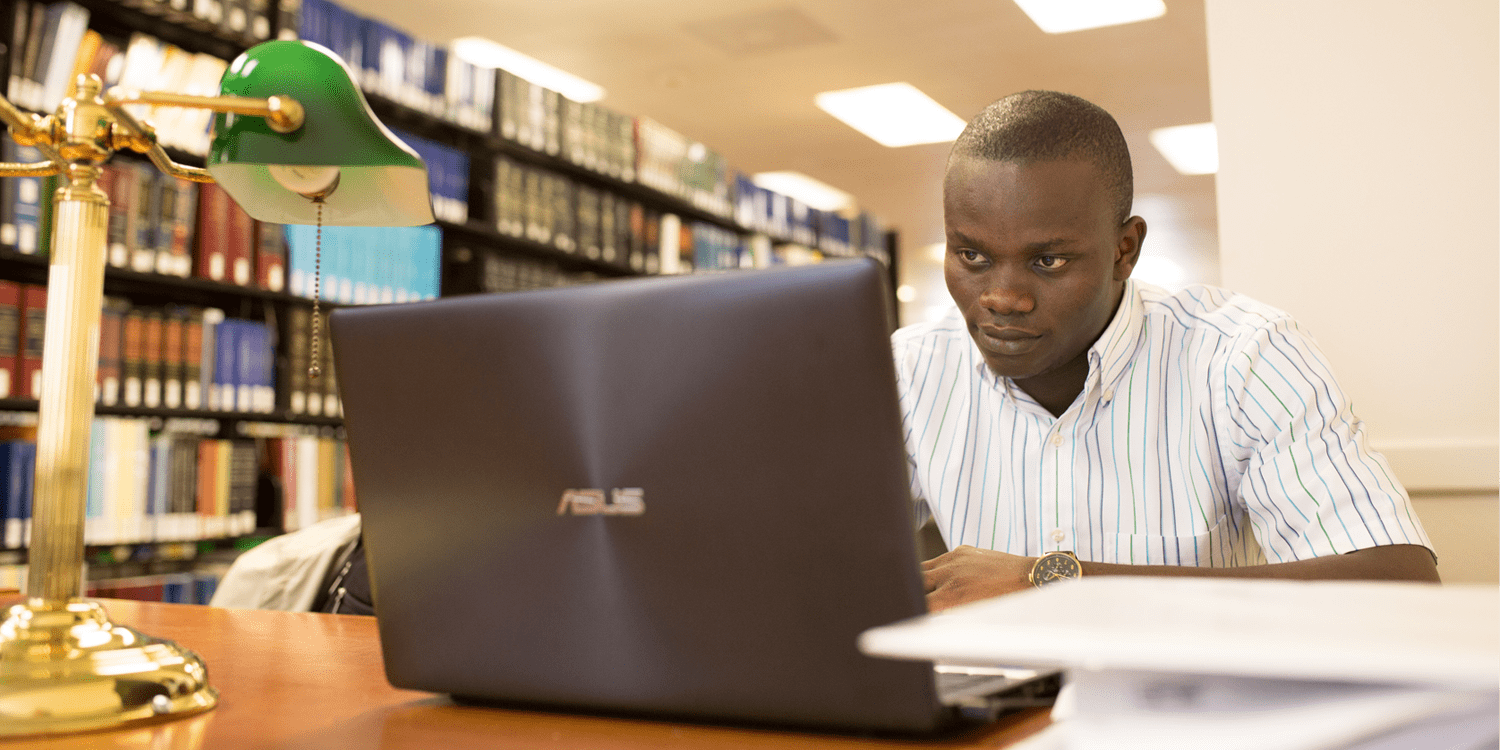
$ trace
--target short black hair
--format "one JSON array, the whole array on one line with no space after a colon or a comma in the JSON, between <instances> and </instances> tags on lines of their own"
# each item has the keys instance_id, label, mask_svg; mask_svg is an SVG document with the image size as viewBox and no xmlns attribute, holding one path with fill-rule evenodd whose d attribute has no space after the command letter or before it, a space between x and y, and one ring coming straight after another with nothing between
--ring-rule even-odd
<instances>
[{"instance_id":1,"label":"short black hair","mask_svg":"<svg viewBox=\"0 0 1500 750\"><path fill-rule=\"evenodd\" d=\"M1128 148L1116 120L1102 108L1074 95L1050 91L1029 90L1007 96L988 106L967 125L952 147L948 163L961 156L997 161L1028 163L1080 158L1092 162L1114 195L1118 223L1123 224L1130 216L1133 198L1133 172Z\"/></svg>"}]
</instances>

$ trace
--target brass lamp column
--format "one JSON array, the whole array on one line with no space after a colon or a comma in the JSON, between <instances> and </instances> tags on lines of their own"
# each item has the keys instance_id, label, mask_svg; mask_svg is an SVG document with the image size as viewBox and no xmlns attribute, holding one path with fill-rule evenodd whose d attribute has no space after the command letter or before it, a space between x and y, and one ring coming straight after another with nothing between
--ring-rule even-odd
<instances>
[{"instance_id":1,"label":"brass lamp column","mask_svg":"<svg viewBox=\"0 0 1500 750\"><path fill-rule=\"evenodd\" d=\"M12 607L0 627L0 736L83 731L163 716L187 715L213 708L219 697L208 683L204 663L189 650L111 623L100 605L83 600L83 559L90 435L101 311L109 198L96 185L103 164L119 149L144 153L160 171L181 179L217 183L255 219L274 223L382 226L413 226L433 222L425 164L375 118L346 65L327 49L306 42L274 41L252 47L233 61L220 82L220 97L113 89L102 96L97 76L79 76L74 94L48 118L21 112L0 96L0 117L18 143L37 147L48 160L34 164L0 164L0 177L64 175L67 183L57 191L38 420L38 449L26 602ZM201 108L216 112L207 170L171 162L151 128L124 108L130 104Z\"/></svg>"},{"instance_id":2,"label":"brass lamp column","mask_svg":"<svg viewBox=\"0 0 1500 750\"><path fill-rule=\"evenodd\" d=\"M66 182L56 193L38 423L36 475L26 601L11 608L0 627L0 736L90 730L163 715L185 715L213 708L218 694L208 683L204 663L191 651L110 622L102 606L83 600L84 519L89 469L89 447L101 312L109 199L96 185L102 166L119 147L142 151L178 178L212 181L207 172L173 164L155 143L153 132L120 109L120 102L102 99L98 77L80 75L76 92L47 119L22 112L0 97L0 114L18 143L37 146L50 160L39 164L0 164L0 176L64 174ZM229 101L224 108L269 115L269 104Z\"/></svg>"}]
</instances>

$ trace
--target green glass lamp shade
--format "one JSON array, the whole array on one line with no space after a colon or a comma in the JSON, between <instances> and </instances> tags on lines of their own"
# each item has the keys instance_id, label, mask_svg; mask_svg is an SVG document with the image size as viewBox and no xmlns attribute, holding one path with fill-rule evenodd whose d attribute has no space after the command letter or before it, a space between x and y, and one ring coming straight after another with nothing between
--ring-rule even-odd
<instances>
[{"instance_id":1,"label":"green glass lamp shade","mask_svg":"<svg viewBox=\"0 0 1500 750\"><path fill-rule=\"evenodd\" d=\"M216 113L207 169L224 190L256 220L284 224L315 224L318 218L317 206L300 192L314 192L337 176L336 186L324 200L322 220L324 224L359 226L415 226L434 222L426 169L419 156L377 120L342 60L325 48L305 41L275 41L259 44L235 58L220 81L221 95L262 98L287 95L301 104L306 114L302 127L290 133L277 133L263 117Z\"/></svg>"}]
</instances>

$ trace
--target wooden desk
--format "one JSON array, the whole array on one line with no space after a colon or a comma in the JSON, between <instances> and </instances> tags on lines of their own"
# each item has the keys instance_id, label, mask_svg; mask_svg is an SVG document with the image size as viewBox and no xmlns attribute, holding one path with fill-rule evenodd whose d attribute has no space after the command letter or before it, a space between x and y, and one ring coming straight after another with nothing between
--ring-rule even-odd
<instances>
[{"instance_id":1,"label":"wooden desk","mask_svg":"<svg viewBox=\"0 0 1500 750\"><path fill-rule=\"evenodd\" d=\"M217 709L195 717L131 729L38 740L0 741L0 750L126 748L138 749L299 748L330 750L361 748L604 748L622 750L669 748L733 748L750 750L844 748L1002 748L1036 732L1048 724L1047 711L1029 710L955 739L928 742L892 740L454 705L447 697L392 688L385 679L374 618L354 616L223 609L201 606L104 600L111 620L195 650L208 664L210 681L221 694Z\"/></svg>"}]
</instances>

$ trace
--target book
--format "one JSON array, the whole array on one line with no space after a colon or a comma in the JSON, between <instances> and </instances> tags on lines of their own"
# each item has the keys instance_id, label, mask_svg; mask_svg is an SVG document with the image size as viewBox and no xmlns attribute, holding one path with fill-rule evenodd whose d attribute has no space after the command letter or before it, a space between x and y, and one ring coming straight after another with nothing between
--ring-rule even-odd
<instances>
[{"instance_id":1,"label":"book","mask_svg":"<svg viewBox=\"0 0 1500 750\"><path fill-rule=\"evenodd\" d=\"M7 440L0 443L0 502L0 507L4 512L3 547L8 548L18 548L24 545L24 529L30 518L32 475L34 467L35 443L23 440Z\"/></svg>"},{"instance_id":2,"label":"book","mask_svg":"<svg viewBox=\"0 0 1500 750\"><path fill-rule=\"evenodd\" d=\"M165 408L172 409L182 408L184 404L183 387L184 369L184 342L186 323L186 311L179 308L172 308L164 314L162 326L162 403Z\"/></svg>"},{"instance_id":3,"label":"book","mask_svg":"<svg viewBox=\"0 0 1500 750\"><path fill-rule=\"evenodd\" d=\"M77 92L76 83L78 76L89 73L95 65L95 58L98 54L103 44L103 37L97 31L86 29L77 47L72 67L67 77L63 96L69 97L76 96Z\"/></svg>"},{"instance_id":4,"label":"book","mask_svg":"<svg viewBox=\"0 0 1500 750\"><path fill-rule=\"evenodd\" d=\"M11 92L14 103L22 107L39 110L41 95L41 85L37 77L37 68L44 42L43 29L47 21L43 4L39 2L32 2L27 20L27 28L19 76L11 83Z\"/></svg>"},{"instance_id":5,"label":"book","mask_svg":"<svg viewBox=\"0 0 1500 750\"><path fill-rule=\"evenodd\" d=\"M46 287L37 285L23 285L22 290L22 322L24 334L24 343L19 355L19 372L22 388L20 392L22 398L40 399L42 362L46 321L46 309L47 291Z\"/></svg>"},{"instance_id":6,"label":"book","mask_svg":"<svg viewBox=\"0 0 1500 750\"><path fill-rule=\"evenodd\" d=\"M0 179L0 246L14 250L17 245L16 200L16 178ZM18 161L17 146L10 137L0 138L0 161L13 163Z\"/></svg>"},{"instance_id":7,"label":"book","mask_svg":"<svg viewBox=\"0 0 1500 750\"><path fill-rule=\"evenodd\" d=\"M192 268L192 251L197 220L198 184L190 181L165 177L162 197L163 203L171 205L170 223L167 216L168 211L162 210L162 222L158 231L167 234L166 252L158 257L157 268L160 273L182 277L190 277Z\"/></svg>"},{"instance_id":8,"label":"book","mask_svg":"<svg viewBox=\"0 0 1500 750\"><path fill-rule=\"evenodd\" d=\"M133 228L131 207L135 199L134 190L138 178L135 173L137 166L125 160L117 159L103 165L99 185L110 199L109 213L106 234L106 256L108 265L119 268L128 268L130 264L129 250L133 243L127 233Z\"/></svg>"},{"instance_id":9,"label":"book","mask_svg":"<svg viewBox=\"0 0 1500 750\"><path fill-rule=\"evenodd\" d=\"M219 324L226 318L222 309L216 308L204 308L199 315L194 316L199 320L201 337L199 351L200 362L198 382L202 400L201 408L209 410L218 410L222 408L219 400L220 394L216 386L216 369L218 362L217 337Z\"/></svg>"},{"instance_id":10,"label":"book","mask_svg":"<svg viewBox=\"0 0 1500 750\"><path fill-rule=\"evenodd\" d=\"M133 219L131 227L133 243L130 247L131 270L144 273L156 269L157 243L156 231L161 210L160 205L161 195L160 184L163 179L168 179L154 170L142 167L135 170L136 181L131 191Z\"/></svg>"},{"instance_id":11,"label":"book","mask_svg":"<svg viewBox=\"0 0 1500 750\"><path fill-rule=\"evenodd\" d=\"M24 69L28 40L29 21L33 12L32 3L27 0L15 0L13 5L12 34L5 62L8 75L6 95L14 104L23 104L25 96L22 91L22 73ZM3 160L12 161L8 156Z\"/></svg>"},{"instance_id":12,"label":"book","mask_svg":"<svg viewBox=\"0 0 1500 750\"><path fill-rule=\"evenodd\" d=\"M116 298L106 298L101 311L99 358L97 370L97 400L101 405L112 406L121 403L122 391L125 311L129 308L129 302Z\"/></svg>"},{"instance_id":13,"label":"book","mask_svg":"<svg viewBox=\"0 0 1500 750\"><path fill-rule=\"evenodd\" d=\"M188 311L183 321L182 346L182 384L184 408L191 410L206 408L202 385L203 345L203 333L204 323L202 310L193 309Z\"/></svg>"},{"instance_id":14,"label":"book","mask_svg":"<svg viewBox=\"0 0 1500 750\"><path fill-rule=\"evenodd\" d=\"M213 380L214 396L211 403L217 404L214 408L223 411L235 411L239 408L238 389L238 378L240 374L238 361L239 349L239 333L241 322L235 319L225 319L217 324L214 329L215 349Z\"/></svg>"},{"instance_id":15,"label":"book","mask_svg":"<svg viewBox=\"0 0 1500 750\"><path fill-rule=\"evenodd\" d=\"M258 466L256 448L252 440L229 441L229 462L228 535L237 536L248 534L255 530L257 521L255 507Z\"/></svg>"},{"instance_id":16,"label":"book","mask_svg":"<svg viewBox=\"0 0 1500 750\"><path fill-rule=\"evenodd\" d=\"M109 442L111 424L109 418L96 417L90 423L89 474L85 502L84 527L84 544L97 544L105 537L104 522L104 509L108 484L107 480L118 471L111 461Z\"/></svg>"},{"instance_id":17,"label":"book","mask_svg":"<svg viewBox=\"0 0 1500 750\"><path fill-rule=\"evenodd\" d=\"M68 90L79 48L87 31L89 11L80 5L64 0L44 7L42 14L45 20L41 31L42 43L37 60L36 81L38 85L37 96L28 105L39 111L50 113L57 107Z\"/></svg>"},{"instance_id":18,"label":"book","mask_svg":"<svg viewBox=\"0 0 1500 750\"><path fill-rule=\"evenodd\" d=\"M281 380L286 385L282 390L284 400L283 409L294 415L308 413L307 389L310 355L311 309L295 304L287 309L284 335L286 363L285 373Z\"/></svg>"},{"instance_id":19,"label":"book","mask_svg":"<svg viewBox=\"0 0 1500 750\"><path fill-rule=\"evenodd\" d=\"M10 398L19 394L19 381L18 359L21 329L22 311L21 286L13 281L0 281L0 398Z\"/></svg>"},{"instance_id":20,"label":"book","mask_svg":"<svg viewBox=\"0 0 1500 750\"><path fill-rule=\"evenodd\" d=\"M230 234L229 215L231 202L226 192L217 183L204 183L199 190L198 223L196 260L194 274L198 277L220 282L228 280Z\"/></svg>"},{"instance_id":21,"label":"book","mask_svg":"<svg viewBox=\"0 0 1500 750\"><path fill-rule=\"evenodd\" d=\"M24 254L39 254L42 250L44 203L50 202L51 197L46 187L47 178L25 176L5 179L14 184L14 200L12 213L15 226L15 251ZM14 146L15 160L24 163L34 163L43 161L43 155L36 148L28 146Z\"/></svg>"},{"instance_id":22,"label":"book","mask_svg":"<svg viewBox=\"0 0 1500 750\"><path fill-rule=\"evenodd\" d=\"M139 308L131 308L123 315L123 342L121 364L121 377L123 385L123 405L131 407L143 406L145 402L146 374L146 312Z\"/></svg>"},{"instance_id":23,"label":"book","mask_svg":"<svg viewBox=\"0 0 1500 750\"><path fill-rule=\"evenodd\" d=\"M229 282L239 286L250 286L253 281L253 262L254 232L253 221L245 210L231 200L225 200L227 215L225 257Z\"/></svg>"},{"instance_id":24,"label":"book","mask_svg":"<svg viewBox=\"0 0 1500 750\"><path fill-rule=\"evenodd\" d=\"M255 280L258 287L274 292L282 292L286 286L287 243L283 225L260 222L255 222L254 262L255 266Z\"/></svg>"}]
</instances>

